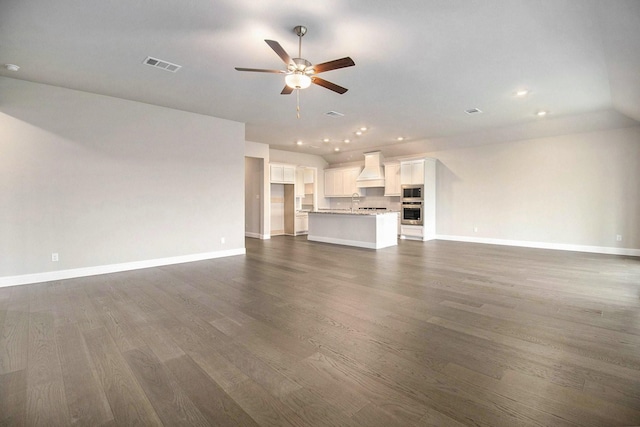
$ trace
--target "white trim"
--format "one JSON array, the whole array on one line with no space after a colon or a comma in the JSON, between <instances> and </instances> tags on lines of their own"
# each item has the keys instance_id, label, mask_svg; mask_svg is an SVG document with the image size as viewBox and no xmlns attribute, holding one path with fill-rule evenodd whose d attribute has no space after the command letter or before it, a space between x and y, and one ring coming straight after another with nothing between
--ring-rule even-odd
<instances>
[{"instance_id":1,"label":"white trim","mask_svg":"<svg viewBox=\"0 0 640 427\"><path fill-rule=\"evenodd\" d=\"M107 265L55 271L15 276L0 277L0 287L19 285L83 277L111 273L133 270L198 261L246 254L246 248L242 248L180 256L149 260Z\"/></svg>"},{"instance_id":2,"label":"white trim","mask_svg":"<svg viewBox=\"0 0 640 427\"><path fill-rule=\"evenodd\" d=\"M595 253L617 255L640 257L640 249L609 247L554 243L511 240L503 239L481 238L465 236L437 235L436 239L441 240L501 245L534 248L558 250Z\"/></svg>"},{"instance_id":3,"label":"white trim","mask_svg":"<svg viewBox=\"0 0 640 427\"><path fill-rule=\"evenodd\" d=\"M270 235L268 234L264 235L259 233L249 232L245 232L245 237L254 238L263 240L267 240L270 239Z\"/></svg>"}]
</instances>

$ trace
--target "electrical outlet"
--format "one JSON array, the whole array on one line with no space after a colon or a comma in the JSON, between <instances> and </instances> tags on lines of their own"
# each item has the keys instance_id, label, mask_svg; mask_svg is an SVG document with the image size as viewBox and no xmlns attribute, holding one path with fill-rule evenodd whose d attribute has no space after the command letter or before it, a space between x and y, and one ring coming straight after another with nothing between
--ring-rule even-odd
<instances>
[{"instance_id":1,"label":"electrical outlet","mask_svg":"<svg viewBox=\"0 0 640 427\"><path fill-rule=\"evenodd\" d=\"M54 262L58 262L59 260L59 254L57 253L52 253L51 256L51 261Z\"/></svg>"},{"instance_id":2,"label":"electrical outlet","mask_svg":"<svg viewBox=\"0 0 640 427\"><path fill-rule=\"evenodd\" d=\"M221 239L221 244L225 244L225 237L221 237L221 238L220 241Z\"/></svg>"},{"instance_id":3,"label":"electrical outlet","mask_svg":"<svg viewBox=\"0 0 640 427\"><path fill-rule=\"evenodd\" d=\"M616 235L616 240L618 241L622 241L622 235Z\"/></svg>"},{"instance_id":4,"label":"electrical outlet","mask_svg":"<svg viewBox=\"0 0 640 427\"><path fill-rule=\"evenodd\" d=\"M477 233L478 231L478 227L474 227L474 232Z\"/></svg>"}]
</instances>

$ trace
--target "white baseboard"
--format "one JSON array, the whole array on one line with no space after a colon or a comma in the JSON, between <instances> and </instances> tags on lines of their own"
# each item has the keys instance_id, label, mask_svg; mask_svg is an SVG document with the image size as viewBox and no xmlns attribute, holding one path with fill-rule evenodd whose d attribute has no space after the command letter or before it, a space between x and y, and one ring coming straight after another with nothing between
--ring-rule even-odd
<instances>
[{"instance_id":1,"label":"white baseboard","mask_svg":"<svg viewBox=\"0 0 640 427\"><path fill-rule=\"evenodd\" d=\"M227 250L173 257L141 261L99 266L62 270L47 272L14 276L0 277L0 287L19 285L69 279L103 274L127 271L190 262L246 254L245 248Z\"/></svg>"},{"instance_id":2,"label":"white baseboard","mask_svg":"<svg viewBox=\"0 0 640 427\"><path fill-rule=\"evenodd\" d=\"M251 232L245 232L245 237L254 238L263 240L267 240L271 238L272 237L268 234L263 234Z\"/></svg>"},{"instance_id":3,"label":"white baseboard","mask_svg":"<svg viewBox=\"0 0 640 427\"><path fill-rule=\"evenodd\" d=\"M442 240L488 244L512 246L546 249L594 253L617 255L632 256L636 256L640 257L640 249L594 246L554 243L525 241L501 239L483 238L464 236L442 235L437 235L435 239Z\"/></svg>"}]
</instances>

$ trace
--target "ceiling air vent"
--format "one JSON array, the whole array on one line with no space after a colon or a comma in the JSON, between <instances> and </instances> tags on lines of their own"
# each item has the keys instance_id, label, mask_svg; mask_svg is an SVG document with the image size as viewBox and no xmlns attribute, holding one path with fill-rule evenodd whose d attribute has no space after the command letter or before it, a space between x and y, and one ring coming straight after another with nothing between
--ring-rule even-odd
<instances>
[{"instance_id":1,"label":"ceiling air vent","mask_svg":"<svg viewBox=\"0 0 640 427\"><path fill-rule=\"evenodd\" d=\"M157 68L176 73L182 66L152 57L148 57L144 60L144 64Z\"/></svg>"},{"instance_id":2,"label":"ceiling air vent","mask_svg":"<svg viewBox=\"0 0 640 427\"><path fill-rule=\"evenodd\" d=\"M470 114L469 115L482 113L482 111L480 109L476 108L471 108L473 109L468 109L464 111L468 114Z\"/></svg>"},{"instance_id":3,"label":"ceiling air vent","mask_svg":"<svg viewBox=\"0 0 640 427\"><path fill-rule=\"evenodd\" d=\"M345 116L343 115L345 114L334 111L330 111L326 113L324 113L328 116L336 118L341 117Z\"/></svg>"}]
</instances>

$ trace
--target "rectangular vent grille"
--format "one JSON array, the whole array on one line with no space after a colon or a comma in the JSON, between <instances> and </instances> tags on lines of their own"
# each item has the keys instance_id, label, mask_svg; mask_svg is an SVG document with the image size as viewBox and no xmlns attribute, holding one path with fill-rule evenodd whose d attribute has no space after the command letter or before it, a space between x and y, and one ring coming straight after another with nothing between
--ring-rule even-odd
<instances>
[{"instance_id":1,"label":"rectangular vent grille","mask_svg":"<svg viewBox=\"0 0 640 427\"><path fill-rule=\"evenodd\" d=\"M157 68L158 68L175 73L179 70L182 66L163 60L151 57L147 57L144 61L144 64Z\"/></svg>"},{"instance_id":2,"label":"rectangular vent grille","mask_svg":"<svg viewBox=\"0 0 640 427\"><path fill-rule=\"evenodd\" d=\"M336 118L339 117L343 117L344 115L345 114L334 111L330 111L326 113L324 113L328 116Z\"/></svg>"},{"instance_id":3,"label":"rectangular vent grille","mask_svg":"<svg viewBox=\"0 0 640 427\"><path fill-rule=\"evenodd\" d=\"M479 109L477 108L473 108L471 109L465 110L466 113L469 114L469 115L482 113L483 112Z\"/></svg>"}]
</instances>

